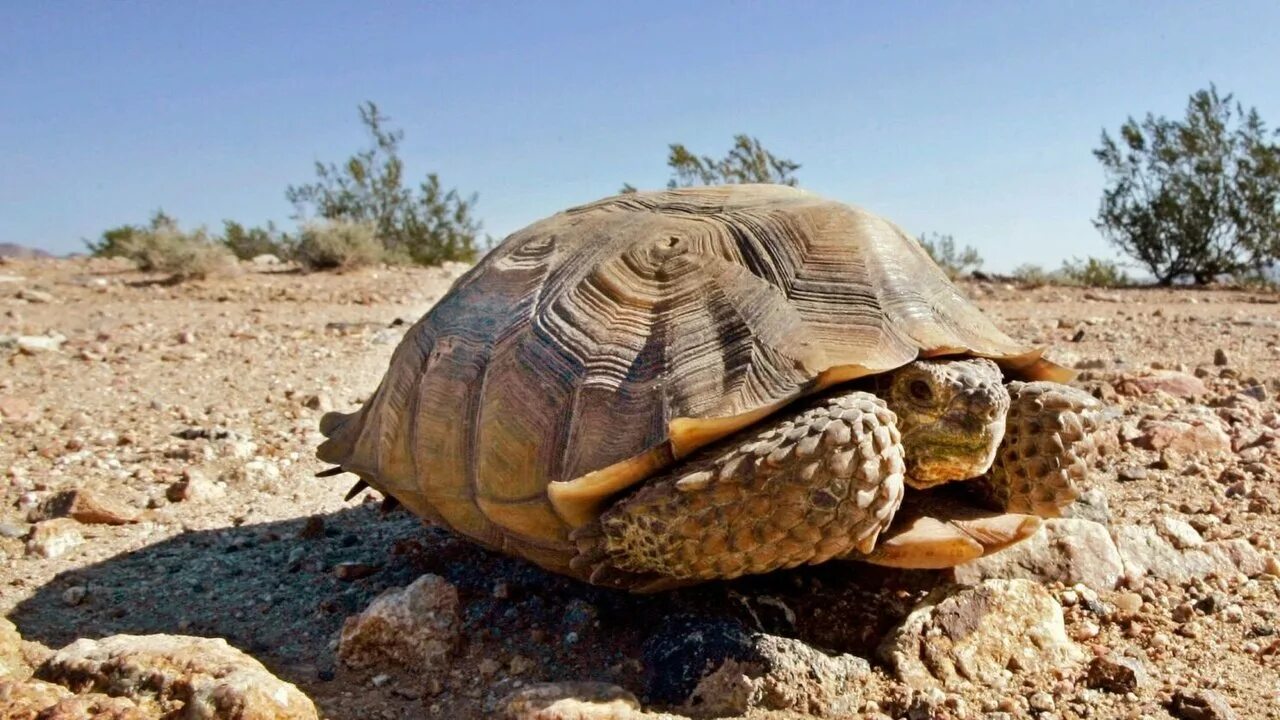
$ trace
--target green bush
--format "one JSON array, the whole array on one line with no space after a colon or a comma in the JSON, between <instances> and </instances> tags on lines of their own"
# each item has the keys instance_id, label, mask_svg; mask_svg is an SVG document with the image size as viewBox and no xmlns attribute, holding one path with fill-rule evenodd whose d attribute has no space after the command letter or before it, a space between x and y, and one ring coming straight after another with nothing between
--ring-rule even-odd
<instances>
[{"instance_id":1,"label":"green bush","mask_svg":"<svg viewBox=\"0 0 1280 720\"><path fill-rule=\"evenodd\" d=\"M1070 261L1064 261L1062 268L1055 274L1066 284L1078 285L1087 287L1108 288L1122 287L1131 284L1131 279L1117 263L1113 261L1090 257L1083 260L1077 258Z\"/></svg>"},{"instance_id":2,"label":"green bush","mask_svg":"<svg viewBox=\"0 0 1280 720\"><path fill-rule=\"evenodd\" d=\"M981 267L983 260L974 247L968 246L958 249L952 236L933 233L928 239L924 234L919 235L918 242L934 262L953 280Z\"/></svg>"},{"instance_id":3,"label":"green bush","mask_svg":"<svg viewBox=\"0 0 1280 720\"><path fill-rule=\"evenodd\" d=\"M298 241L293 254L295 259L308 270L344 270L373 265L383 261L385 256L383 245L377 239L374 226L370 223L365 223L331 220L309 223L300 228Z\"/></svg>"},{"instance_id":4,"label":"green bush","mask_svg":"<svg viewBox=\"0 0 1280 720\"><path fill-rule=\"evenodd\" d=\"M449 261L469 262L475 259L481 246L481 223L474 214L477 195L464 196L455 189L445 189L436 173L429 173L416 190L405 185L405 169L398 151L404 132L386 128L387 119L373 102L360 105L360 118L371 139L371 146L340 163L316 163L316 182L286 188L286 197L295 207L299 218L311 217L355 223L371 223L377 241L395 261L434 265Z\"/></svg>"}]
</instances>

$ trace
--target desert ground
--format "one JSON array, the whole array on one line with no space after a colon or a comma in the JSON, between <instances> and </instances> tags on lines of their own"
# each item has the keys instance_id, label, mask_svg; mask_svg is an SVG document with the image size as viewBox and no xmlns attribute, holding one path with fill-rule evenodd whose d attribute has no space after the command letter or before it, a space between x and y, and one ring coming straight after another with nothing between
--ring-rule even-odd
<instances>
[{"instance_id":1,"label":"desert ground","mask_svg":"<svg viewBox=\"0 0 1280 720\"><path fill-rule=\"evenodd\" d=\"M0 263L0 609L21 635L9 674L20 682L77 638L159 634L223 638L305 693L326 718L635 717L660 716L995 718L1280 718L1280 407L1280 295L1252 289L1083 289L966 281L961 287L1008 333L1082 373L1076 382L1113 408L1085 497L1069 518L1045 524L1044 537L956 572L892 571L843 562L644 597L590 587L479 548L400 510L383 511L374 491L345 502L352 477L317 478L318 419L325 410L352 410L373 391L404 332L466 268L375 268L344 274L303 274L285 265L245 265L240 276L173 285L116 260L25 259ZM374 639L339 641L343 625L386 591L413 585L423 612L381 651ZM932 616L911 614L927 596Z\"/></svg>"}]
</instances>

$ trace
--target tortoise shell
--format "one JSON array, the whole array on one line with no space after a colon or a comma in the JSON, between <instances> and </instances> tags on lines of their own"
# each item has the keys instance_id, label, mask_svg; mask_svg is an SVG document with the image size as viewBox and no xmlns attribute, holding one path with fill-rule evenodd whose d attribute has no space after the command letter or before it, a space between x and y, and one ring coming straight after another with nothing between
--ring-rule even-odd
<instances>
[{"instance_id":1,"label":"tortoise shell","mask_svg":"<svg viewBox=\"0 0 1280 720\"><path fill-rule=\"evenodd\" d=\"M553 570L571 573L569 531L594 519L611 497L694 451L764 418L787 403L839 383L897 368L919 357L966 355L992 358L1013 378L1064 380L1072 375L1001 332L954 286L914 239L890 222L866 211L783 185L736 185L620 195L559 213L511 235L465 275L403 338L376 393L355 413L325 415L319 458L338 464L423 517L440 522L485 545L530 559Z\"/></svg>"}]
</instances>

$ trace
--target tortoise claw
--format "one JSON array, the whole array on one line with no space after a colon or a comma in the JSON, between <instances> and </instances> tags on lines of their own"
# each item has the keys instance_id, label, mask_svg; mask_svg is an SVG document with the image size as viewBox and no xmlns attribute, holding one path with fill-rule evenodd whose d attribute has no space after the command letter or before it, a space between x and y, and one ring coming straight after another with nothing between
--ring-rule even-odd
<instances>
[{"instance_id":1,"label":"tortoise claw","mask_svg":"<svg viewBox=\"0 0 1280 720\"><path fill-rule=\"evenodd\" d=\"M346 501L350 501L364 490L370 486L362 479L356 482L347 493L344 499Z\"/></svg>"}]
</instances>

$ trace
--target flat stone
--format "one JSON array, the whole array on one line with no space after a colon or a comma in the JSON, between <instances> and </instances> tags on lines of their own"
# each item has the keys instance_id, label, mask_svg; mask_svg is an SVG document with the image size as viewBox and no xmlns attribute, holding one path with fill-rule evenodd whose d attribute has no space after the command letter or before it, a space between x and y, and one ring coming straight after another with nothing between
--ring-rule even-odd
<instances>
[{"instance_id":1,"label":"flat stone","mask_svg":"<svg viewBox=\"0 0 1280 720\"><path fill-rule=\"evenodd\" d=\"M1176 397L1187 399L1194 399L1207 394L1209 390L1199 378L1185 373L1168 370L1160 370L1140 375L1128 375L1121 378L1117 384L1117 390L1120 394L1134 396L1145 395L1160 391Z\"/></svg>"},{"instance_id":2,"label":"flat stone","mask_svg":"<svg viewBox=\"0 0 1280 720\"><path fill-rule=\"evenodd\" d=\"M1040 531L1031 537L1013 546L954 568L956 582L971 584L994 578L1035 580L1041 582L1060 582L1067 585L1083 584L1096 590L1114 589L1125 572L1122 558L1106 527L1096 522L1075 518L1045 519Z\"/></svg>"},{"instance_id":3,"label":"flat stone","mask_svg":"<svg viewBox=\"0 0 1280 720\"><path fill-rule=\"evenodd\" d=\"M662 716L642 712L638 701L633 694L618 686L601 682L577 681L573 682L539 683L522 688L504 698L499 704L499 714L509 720L608 720L655 719Z\"/></svg>"},{"instance_id":4,"label":"flat stone","mask_svg":"<svg viewBox=\"0 0 1280 720\"><path fill-rule=\"evenodd\" d=\"M1062 610L1056 600L1040 585L1027 579L1009 580L987 580L976 586L948 585L931 592L885 639L877 652L899 679L919 691L933 688L958 689L973 683L1000 688L1006 686L1010 670L1014 675L1035 674L1080 664L1085 655L1066 635Z\"/></svg>"},{"instance_id":5,"label":"flat stone","mask_svg":"<svg viewBox=\"0 0 1280 720\"><path fill-rule=\"evenodd\" d=\"M137 511L120 502L86 489L74 489L57 493L43 503L37 511L37 517L31 519L42 519L62 517L69 517L83 524L123 525L135 522L138 515Z\"/></svg>"},{"instance_id":6,"label":"flat stone","mask_svg":"<svg viewBox=\"0 0 1280 720\"><path fill-rule=\"evenodd\" d=\"M1185 455L1197 453L1222 454L1231 452L1231 442L1230 437L1216 418L1205 417L1187 420L1177 419L1153 420L1144 420L1139 424L1140 436L1133 442L1137 447L1158 451L1168 451Z\"/></svg>"},{"instance_id":7,"label":"flat stone","mask_svg":"<svg viewBox=\"0 0 1280 720\"><path fill-rule=\"evenodd\" d=\"M1238 716L1223 696L1213 690L1201 690L1197 691L1177 690L1173 696L1168 707L1172 715L1183 720L1236 720Z\"/></svg>"}]
</instances>

